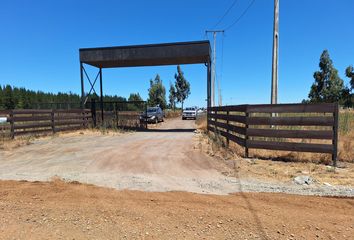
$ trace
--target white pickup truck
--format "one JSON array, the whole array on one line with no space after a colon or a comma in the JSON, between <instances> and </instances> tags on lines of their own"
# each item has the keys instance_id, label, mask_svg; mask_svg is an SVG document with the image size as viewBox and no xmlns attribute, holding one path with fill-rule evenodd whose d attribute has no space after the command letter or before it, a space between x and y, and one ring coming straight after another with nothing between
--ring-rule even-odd
<instances>
[{"instance_id":1,"label":"white pickup truck","mask_svg":"<svg viewBox=\"0 0 354 240\"><path fill-rule=\"evenodd\" d=\"M193 107L187 107L189 108L185 108L183 111L182 116L182 120L189 119L193 119L195 120L197 116L197 109Z\"/></svg>"}]
</instances>

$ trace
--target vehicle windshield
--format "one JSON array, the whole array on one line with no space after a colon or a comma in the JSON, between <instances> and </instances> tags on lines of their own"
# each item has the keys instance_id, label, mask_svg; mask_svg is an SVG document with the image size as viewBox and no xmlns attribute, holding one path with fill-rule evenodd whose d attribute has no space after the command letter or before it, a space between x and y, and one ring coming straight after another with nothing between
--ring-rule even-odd
<instances>
[{"instance_id":1,"label":"vehicle windshield","mask_svg":"<svg viewBox=\"0 0 354 240\"><path fill-rule=\"evenodd\" d=\"M184 110L195 110L195 108L187 108Z\"/></svg>"},{"instance_id":2,"label":"vehicle windshield","mask_svg":"<svg viewBox=\"0 0 354 240\"><path fill-rule=\"evenodd\" d=\"M147 111L149 113L153 113L157 112L157 108L148 108Z\"/></svg>"}]
</instances>

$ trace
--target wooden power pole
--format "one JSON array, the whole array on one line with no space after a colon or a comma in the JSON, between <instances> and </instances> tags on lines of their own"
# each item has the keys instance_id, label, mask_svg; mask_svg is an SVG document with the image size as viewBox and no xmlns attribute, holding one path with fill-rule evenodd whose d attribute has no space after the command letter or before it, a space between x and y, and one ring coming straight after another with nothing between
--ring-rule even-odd
<instances>
[{"instance_id":1,"label":"wooden power pole","mask_svg":"<svg viewBox=\"0 0 354 240\"><path fill-rule=\"evenodd\" d=\"M273 43L272 64L272 74L271 93L271 104L277 104L278 92L278 58L279 38L279 0L274 0L274 16L273 37Z\"/></svg>"}]
</instances>

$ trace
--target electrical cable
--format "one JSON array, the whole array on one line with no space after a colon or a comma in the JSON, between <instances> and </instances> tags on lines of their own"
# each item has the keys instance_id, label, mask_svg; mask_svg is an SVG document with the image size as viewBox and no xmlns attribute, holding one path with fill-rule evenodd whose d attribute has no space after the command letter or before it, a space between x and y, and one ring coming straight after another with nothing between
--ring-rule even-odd
<instances>
[{"instance_id":1,"label":"electrical cable","mask_svg":"<svg viewBox=\"0 0 354 240\"><path fill-rule=\"evenodd\" d=\"M235 5L238 1L239 0L235 0L232 4L226 11L216 24L213 26L213 29L221 23L222 21L230 11Z\"/></svg>"},{"instance_id":2,"label":"electrical cable","mask_svg":"<svg viewBox=\"0 0 354 240\"><path fill-rule=\"evenodd\" d=\"M245 14L246 14L253 4L254 4L255 0L252 0L252 1L243 12L234 22L227 27L226 26L225 31L230 29L231 28L240 21Z\"/></svg>"}]
</instances>

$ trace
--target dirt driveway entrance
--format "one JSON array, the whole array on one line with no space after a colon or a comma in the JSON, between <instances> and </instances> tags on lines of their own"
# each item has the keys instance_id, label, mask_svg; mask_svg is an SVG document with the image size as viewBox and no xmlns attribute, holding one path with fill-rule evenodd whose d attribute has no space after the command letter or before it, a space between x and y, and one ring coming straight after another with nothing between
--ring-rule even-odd
<instances>
[{"instance_id":1,"label":"dirt driveway entrance","mask_svg":"<svg viewBox=\"0 0 354 240\"><path fill-rule=\"evenodd\" d=\"M69 180L89 183L121 189L132 189L152 191L185 190L195 192L207 192L224 193L225 189L214 185L213 181L224 176L217 171L211 158L196 148L194 121L183 121L179 119L171 119L146 132L137 132L115 135L103 135L99 133L93 134L88 133L48 138L36 140L33 144L9 151L0 151L0 178L18 180L48 180L54 176L58 176Z\"/></svg>"},{"instance_id":2,"label":"dirt driveway entrance","mask_svg":"<svg viewBox=\"0 0 354 240\"><path fill-rule=\"evenodd\" d=\"M226 176L221 172L234 171L223 162L206 154L201 148L199 138L202 136L194 131L195 125L194 121L177 119L170 119L149 131L143 132L135 132L120 134L103 134L99 132L86 132L82 134L77 133L37 139L32 144L7 151L0 151L0 179L13 180L47 181L56 176L69 181L76 181L119 189L124 189L162 192L167 191L184 191L201 193L226 194L239 191L284 192L302 194L340 195L354 195L353 188L340 188L297 186L291 183L273 183L252 179L240 179Z\"/></svg>"}]
</instances>

